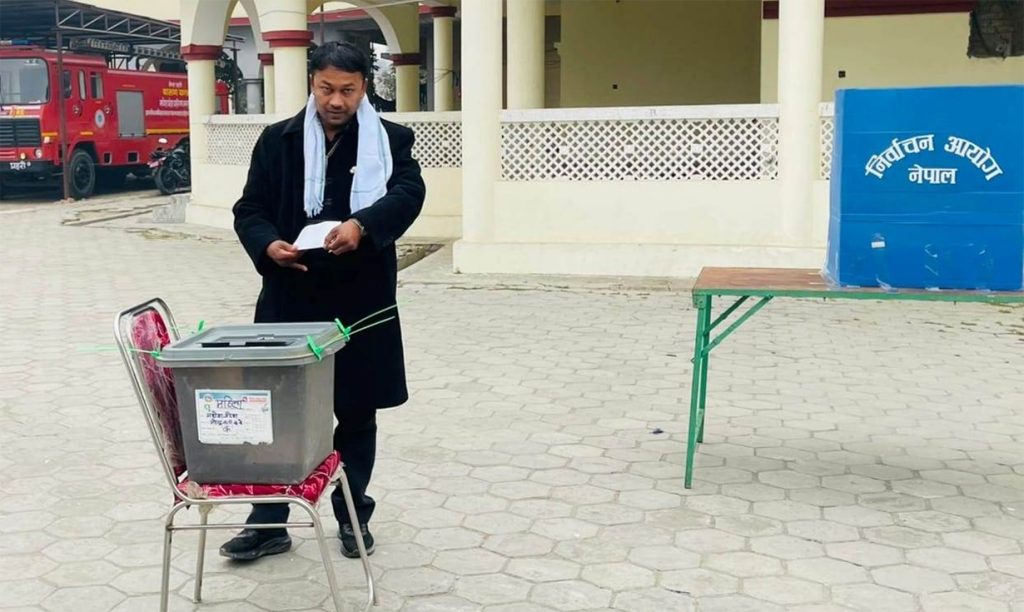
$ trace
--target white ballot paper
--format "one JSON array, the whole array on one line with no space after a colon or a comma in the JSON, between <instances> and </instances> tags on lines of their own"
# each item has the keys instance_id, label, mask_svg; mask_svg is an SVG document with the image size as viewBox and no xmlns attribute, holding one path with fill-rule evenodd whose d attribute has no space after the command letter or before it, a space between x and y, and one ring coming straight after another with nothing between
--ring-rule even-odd
<instances>
[{"instance_id":1,"label":"white ballot paper","mask_svg":"<svg viewBox=\"0 0 1024 612\"><path fill-rule=\"evenodd\" d=\"M332 229L342 224L337 221L325 221L304 227L295 241L294 246L300 250L310 250L319 248L323 248L327 236Z\"/></svg>"}]
</instances>

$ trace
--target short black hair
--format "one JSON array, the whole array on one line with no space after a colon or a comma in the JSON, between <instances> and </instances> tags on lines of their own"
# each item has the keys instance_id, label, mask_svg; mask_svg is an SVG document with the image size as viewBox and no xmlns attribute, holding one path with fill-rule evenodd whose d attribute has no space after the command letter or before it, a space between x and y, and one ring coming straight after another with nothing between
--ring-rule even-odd
<instances>
[{"instance_id":1,"label":"short black hair","mask_svg":"<svg viewBox=\"0 0 1024 612\"><path fill-rule=\"evenodd\" d=\"M361 73L367 81L370 76L370 69L369 60L366 53L350 42L331 41L317 47L309 57L309 70L310 76L318 71L331 67L350 73Z\"/></svg>"}]
</instances>

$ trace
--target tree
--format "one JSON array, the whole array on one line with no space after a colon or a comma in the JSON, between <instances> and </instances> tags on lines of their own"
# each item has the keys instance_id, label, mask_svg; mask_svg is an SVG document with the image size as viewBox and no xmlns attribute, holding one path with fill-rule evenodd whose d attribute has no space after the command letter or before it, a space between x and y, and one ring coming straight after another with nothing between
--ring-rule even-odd
<instances>
[{"instance_id":1,"label":"tree","mask_svg":"<svg viewBox=\"0 0 1024 612\"><path fill-rule=\"evenodd\" d=\"M394 64L390 64L375 73L376 91L379 96L385 100L394 101L396 97L396 78Z\"/></svg>"}]
</instances>

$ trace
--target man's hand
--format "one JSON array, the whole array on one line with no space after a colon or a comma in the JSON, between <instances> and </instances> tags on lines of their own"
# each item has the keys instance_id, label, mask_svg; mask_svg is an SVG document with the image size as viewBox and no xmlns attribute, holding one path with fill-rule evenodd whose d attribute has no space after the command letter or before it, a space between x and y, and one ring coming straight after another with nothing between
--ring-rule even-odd
<instances>
[{"instance_id":1,"label":"man's hand","mask_svg":"<svg viewBox=\"0 0 1024 612\"><path fill-rule=\"evenodd\" d=\"M278 240L273 242L266 248L266 255L278 265L285 268L293 268L304 272L308 271L308 267L297 262L303 253L292 245L282 240Z\"/></svg>"},{"instance_id":2,"label":"man's hand","mask_svg":"<svg viewBox=\"0 0 1024 612\"><path fill-rule=\"evenodd\" d=\"M359 226L353 221L349 220L336 227L330 231L325 240L324 248L329 254L337 255L356 250L359 246L361 238L361 231Z\"/></svg>"}]
</instances>

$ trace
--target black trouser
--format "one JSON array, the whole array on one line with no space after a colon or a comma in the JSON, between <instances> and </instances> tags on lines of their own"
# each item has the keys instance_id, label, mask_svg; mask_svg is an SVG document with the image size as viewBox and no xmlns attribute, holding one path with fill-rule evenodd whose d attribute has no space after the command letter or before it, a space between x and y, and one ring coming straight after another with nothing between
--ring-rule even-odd
<instances>
[{"instance_id":1,"label":"black trouser","mask_svg":"<svg viewBox=\"0 0 1024 612\"><path fill-rule=\"evenodd\" d=\"M345 415L338 415L339 421L334 433L334 448L340 452L345 472L348 478L358 519L361 524L368 523L375 507L375 501L365 493L372 474L375 460L377 427L374 409ZM288 520L290 506L286 504L256 504L247 519L246 523L282 523ZM350 524L349 517L340 485L332 492L331 500L335 516L340 525ZM263 534L269 537L283 535L284 530L264 530Z\"/></svg>"}]
</instances>

